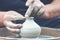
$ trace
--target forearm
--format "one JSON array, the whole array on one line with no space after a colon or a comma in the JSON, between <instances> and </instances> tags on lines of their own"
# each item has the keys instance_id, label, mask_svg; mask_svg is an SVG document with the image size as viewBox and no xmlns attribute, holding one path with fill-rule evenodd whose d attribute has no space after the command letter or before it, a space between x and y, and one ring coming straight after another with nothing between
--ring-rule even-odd
<instances>
[{"instance_id":1,"label":"forearm","mask_svg":"<svg viewBox=\"0 0 60 40\"><path fill-rule=\"evenodd\" d=\"M4 21L4 17L5 13L4 12L0 12L0 27L3 26L4 26L3 21Z\"/></svg>"},{"instance_id":2,"label":"forearm","mask_svg":"<svg viewBox=\"0 0 60 40\"><path fill-rule=\"evenodd\" d=\"M44 12L43 17L50 18L57 17L55 16L60 16L60 1L58 0L59 1L55 0L55 2L54 0L51 4L45 5L44 9L45 7L45 14Z\"/></svg>"}]
</instances>

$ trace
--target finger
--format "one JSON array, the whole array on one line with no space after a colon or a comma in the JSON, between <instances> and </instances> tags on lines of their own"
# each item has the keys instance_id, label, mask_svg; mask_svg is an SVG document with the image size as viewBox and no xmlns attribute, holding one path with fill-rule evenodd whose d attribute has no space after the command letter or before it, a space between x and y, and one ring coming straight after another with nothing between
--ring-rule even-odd
<instances>
[{"instance_id":1,"label":"finger","mask_svg":"<svg viewBox=\"0 0 60 40\"><path fill-rule=\"evenodd\" d=\"M34 0L34 2L36 2L40 5L44 6L44 4L39 0Z\"/></svg>"},{"instance_id":2,"label":"finger","mask_svg":"<svg viewBox=\"0 0 60 40\"><path fill-rule=\"evenodd\" d=\"M25 19L25 17L19 13L15 11L8 11L6 16L4 17L7 18L7 17L12 19L13 20L21 20Z\"/></svg>"},{"instance_id":3,"label":"finger","mask_svg":"<svg viewBox=\"0 0 60 40\"><path fill-rule=\"evenodd\" d=\"M35 8L35 6L40 7L44 5L42 5L43 3L39 1L38 2L34 2L33 4Z\"/></svg>"},{"instance_id":4,"label":"finger","mask_svg":"<svg viewBox=\"0 0 60 40\"><path fill-rule=\"evenodd\" d=\"M20 29L17 29L13 28L15 29L8 27L6 27L11 33L17 37L21 36L19 35L20 31Z\"/></svg>"},{"instance_id":5,"label":"finger","mask_svg":"<svg viewBox=\"0 0 60 40\"><path fill-rule=\"evenodd\" d=\"M23 25L21 24L14 24L13 22L9 21L4 21L4 25L9 27L16 28L16 27L19 28Z\"/></svg>"},{"instance_id":6,"label":"finger","mask_svg":"<svg viewBox=\"0 0 60 40\"><path fill-rule=\"evenodd\" d=\"M43 6L39 4L41 3L35 2L32 4L31 4L27 10L26 14L25 12L25 17L29 17L33 12L33 10L35 14L38 10L39 9Z\"/></svg>"},{"instance_id":7,"label":"finger","mask_svg":"<svg viewBox=\"0 0 60 40\"><path fill-rule=\"evenodd\" d=\"M35 15L36 14L37 14L42 7L43 6L37 7L39 6L35 6L33 10Z\"/></svg>"},{"instance_id":8,"label":"finger","mask_svg":"<svg viewBox=\"0 0 60 40\"><path fill-rule=\"evenodd\" d=\"M39 1L42 6L44 6L44 4L40 1Z\"/></svg>"},{"instance_id":9,"label":"finger","mask_svg":"<svg viewBox=\"0 0 60 40\"><path fill-rule=\"evenodd\" d=\"M32 12L34 7L33 8L33 4L31 4L27 10L25 14L25 17L29 17L30 16Z\"/></svg>"},{"instance_id":10,"label":"finger","mask_svg":"<svg viewBox=\"0 0 60 40\"><path fill-rule=\"evenodd\" d=\"M44 5L44 4L38 0L39 1L35 2L34 3L35 9L34 7L35 11L34 9L35 13L35 14L39 15L40 17L43 12L44 14L44 7L43 9Z\"/></svg>"},{"instance_id":11,"label":"finger","mask_svg":"<svg viewBox=\"0 0 60 40\"><path fill-rule=\"evenodd\" d=\"M7 26L6 28L10 31L13 32L19 32L21 30L19 29L14 29Z\"/></svg>"},{"instance_id":12,"label":"finger","mask_svg":"<svg viewBox=\"0 0 60 40\"><path fill-rule=\"evenodd\" d=\"M22 24L15 24L18 26L12 27L14 26L10 26L10 28L17 29L18 29L22 28Z\"/></svg>"},{"instance_id":13,"label":"finger","mask_svg":"<svg viewBox=\"0 0 60 40\"><path fill-rule=\"evenodd\" d=\"M42 7L38 12L37 14L39 17L43 15L45 11L44 7L43 9Z\"/></svg>"},{"instance_id":14,"label":"finger","mask_svg":"<svg viewBox=\"0 0 60 40\"><path fill-rule=\"evenodd\" d=\"M26 6L28 6L33 3L34 0L27 0L26 2Z\"/></svg>"},{"instance_id":15,"label":"finger","mask_svg":"<svg viewBox=\"0 0 60 40\"><path fill-rule=\"evenodd\" d=\"M38 10L42 7L43 7L44 4L42 2L38 1L39 2L35 2L29 6L29 9L28 7L26 14L25 12L25 17L29 17L33 12L34 10L34 13L38 12Z\"/></svg>"}]
</instances>

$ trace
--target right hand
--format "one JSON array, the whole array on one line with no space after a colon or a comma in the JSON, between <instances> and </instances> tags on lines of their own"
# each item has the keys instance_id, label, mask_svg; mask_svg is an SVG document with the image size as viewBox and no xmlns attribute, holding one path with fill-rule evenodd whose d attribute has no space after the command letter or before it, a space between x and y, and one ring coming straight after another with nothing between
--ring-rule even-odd
<instances>
[{"instance_id":1,"label":"right hand","mask_svg":"<svg viewBox=\"0 0 60 40\"><path fill-rule=\"evenodd\" d=\"M41 11L39 11L39 13L37 13L37 16L40 15L40 13L44 13L42 16L40 16L40 18L44 18L44 19L51 19L51 18L60 17L60 0L54 0L50 4L44 5L44 6L42 5L43 3L40 2L40 5L41 5L40 7L42 8L42 10L40 9ZM26 4L27 6L30 6L32 2L32 1L34 1L34 0L27 0ZM30 14L27 11L26 14L27 16L30 16ZM30 11L32 7L28 8ZM40 0L37 1L40 1ZM39 2L38 2L39 3ZM42 7L41 6L42 6ZM28 10L27 10L28 11ZM45 12L44 11L45 11Z\"/></svg>"},{"instance_id":2,"label":"right hand","mask_svg":"<svg viewBox=\"0 0 60 40\"><path fill-rule=\"evenodd\" d=\"M28 5L27 13L26 11L25 17L29 17L31 14L33 10L33 14L31 15L37 16L35 15L39 16L45 12L43 11L45 11L43 7L44 7L44 4L39 0L27 0L26 5L27 7Z\"/></svg>"}]
</instances>

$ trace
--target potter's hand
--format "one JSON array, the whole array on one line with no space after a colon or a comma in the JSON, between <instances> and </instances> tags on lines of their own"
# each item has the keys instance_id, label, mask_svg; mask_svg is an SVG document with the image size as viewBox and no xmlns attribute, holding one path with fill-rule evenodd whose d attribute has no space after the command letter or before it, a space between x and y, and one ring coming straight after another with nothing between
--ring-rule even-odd
<instances>
[{"instance_id":1,"label":"potter's hand","mask_svg":"<svg viewBox=\"0 0 60 40\"><path fill-rule=\"evenodd\" d=\"M31 14L32 12L32 16L33 15L37 16L35 15L39 16L45 12L43 11L45 11L43 7L44 7L44 4L39 0L27 0L26 5L26 6L30 7L27 9L26 15L25 13L25 17L29 17Z\"/></svg>"},{"instance_id":2,"label":"potter's hand","mask_svg":"<svg viewBox=\"0 0 60 40\"><path fill-rule=\"evenodd\" d=\"M14 32L18 32L20 27L23 25L21 24L16 24L11 21L20 20L24 20L24 17L20 14L14 11L9 11L7 12L6 13L4 17L4 24L9 31Z\"/></svg>"}]
</instances>

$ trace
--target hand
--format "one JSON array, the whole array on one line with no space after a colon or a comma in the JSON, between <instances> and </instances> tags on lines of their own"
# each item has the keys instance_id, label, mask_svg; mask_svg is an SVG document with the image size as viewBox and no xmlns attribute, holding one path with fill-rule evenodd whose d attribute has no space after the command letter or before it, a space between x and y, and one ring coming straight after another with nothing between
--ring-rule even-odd
<instances>
[{"instance_id":1,"label":"hand","mask_svg":"<svg viewBox=\"0 0 60 40\"><path fill-rule=\"evenodd\" d=\"M45 11L43 7L44 7L44 4L39 0L27 0L26 5L26 6L30 7L27 9L26 15L25 13L25 17L29 17L33 11L33 14L31 15L33 15L37 16L35 15L39 16L45 12L43 11Z\"/></svg>"},{"instance_id":2,"label":"hand","mask_svg":"<svg viewBox=\"0 0 60 40\"><path fill-rule=\"evenodd\" d=\"M19 28L23 25L21 24L16 24L11 21L20 20L24 20L26 18L17 12L15 11L9 11L7 12L6 13L4 17L4 24L9 31L14 32L19 32Z\"/></svg>"}]
</instances>

